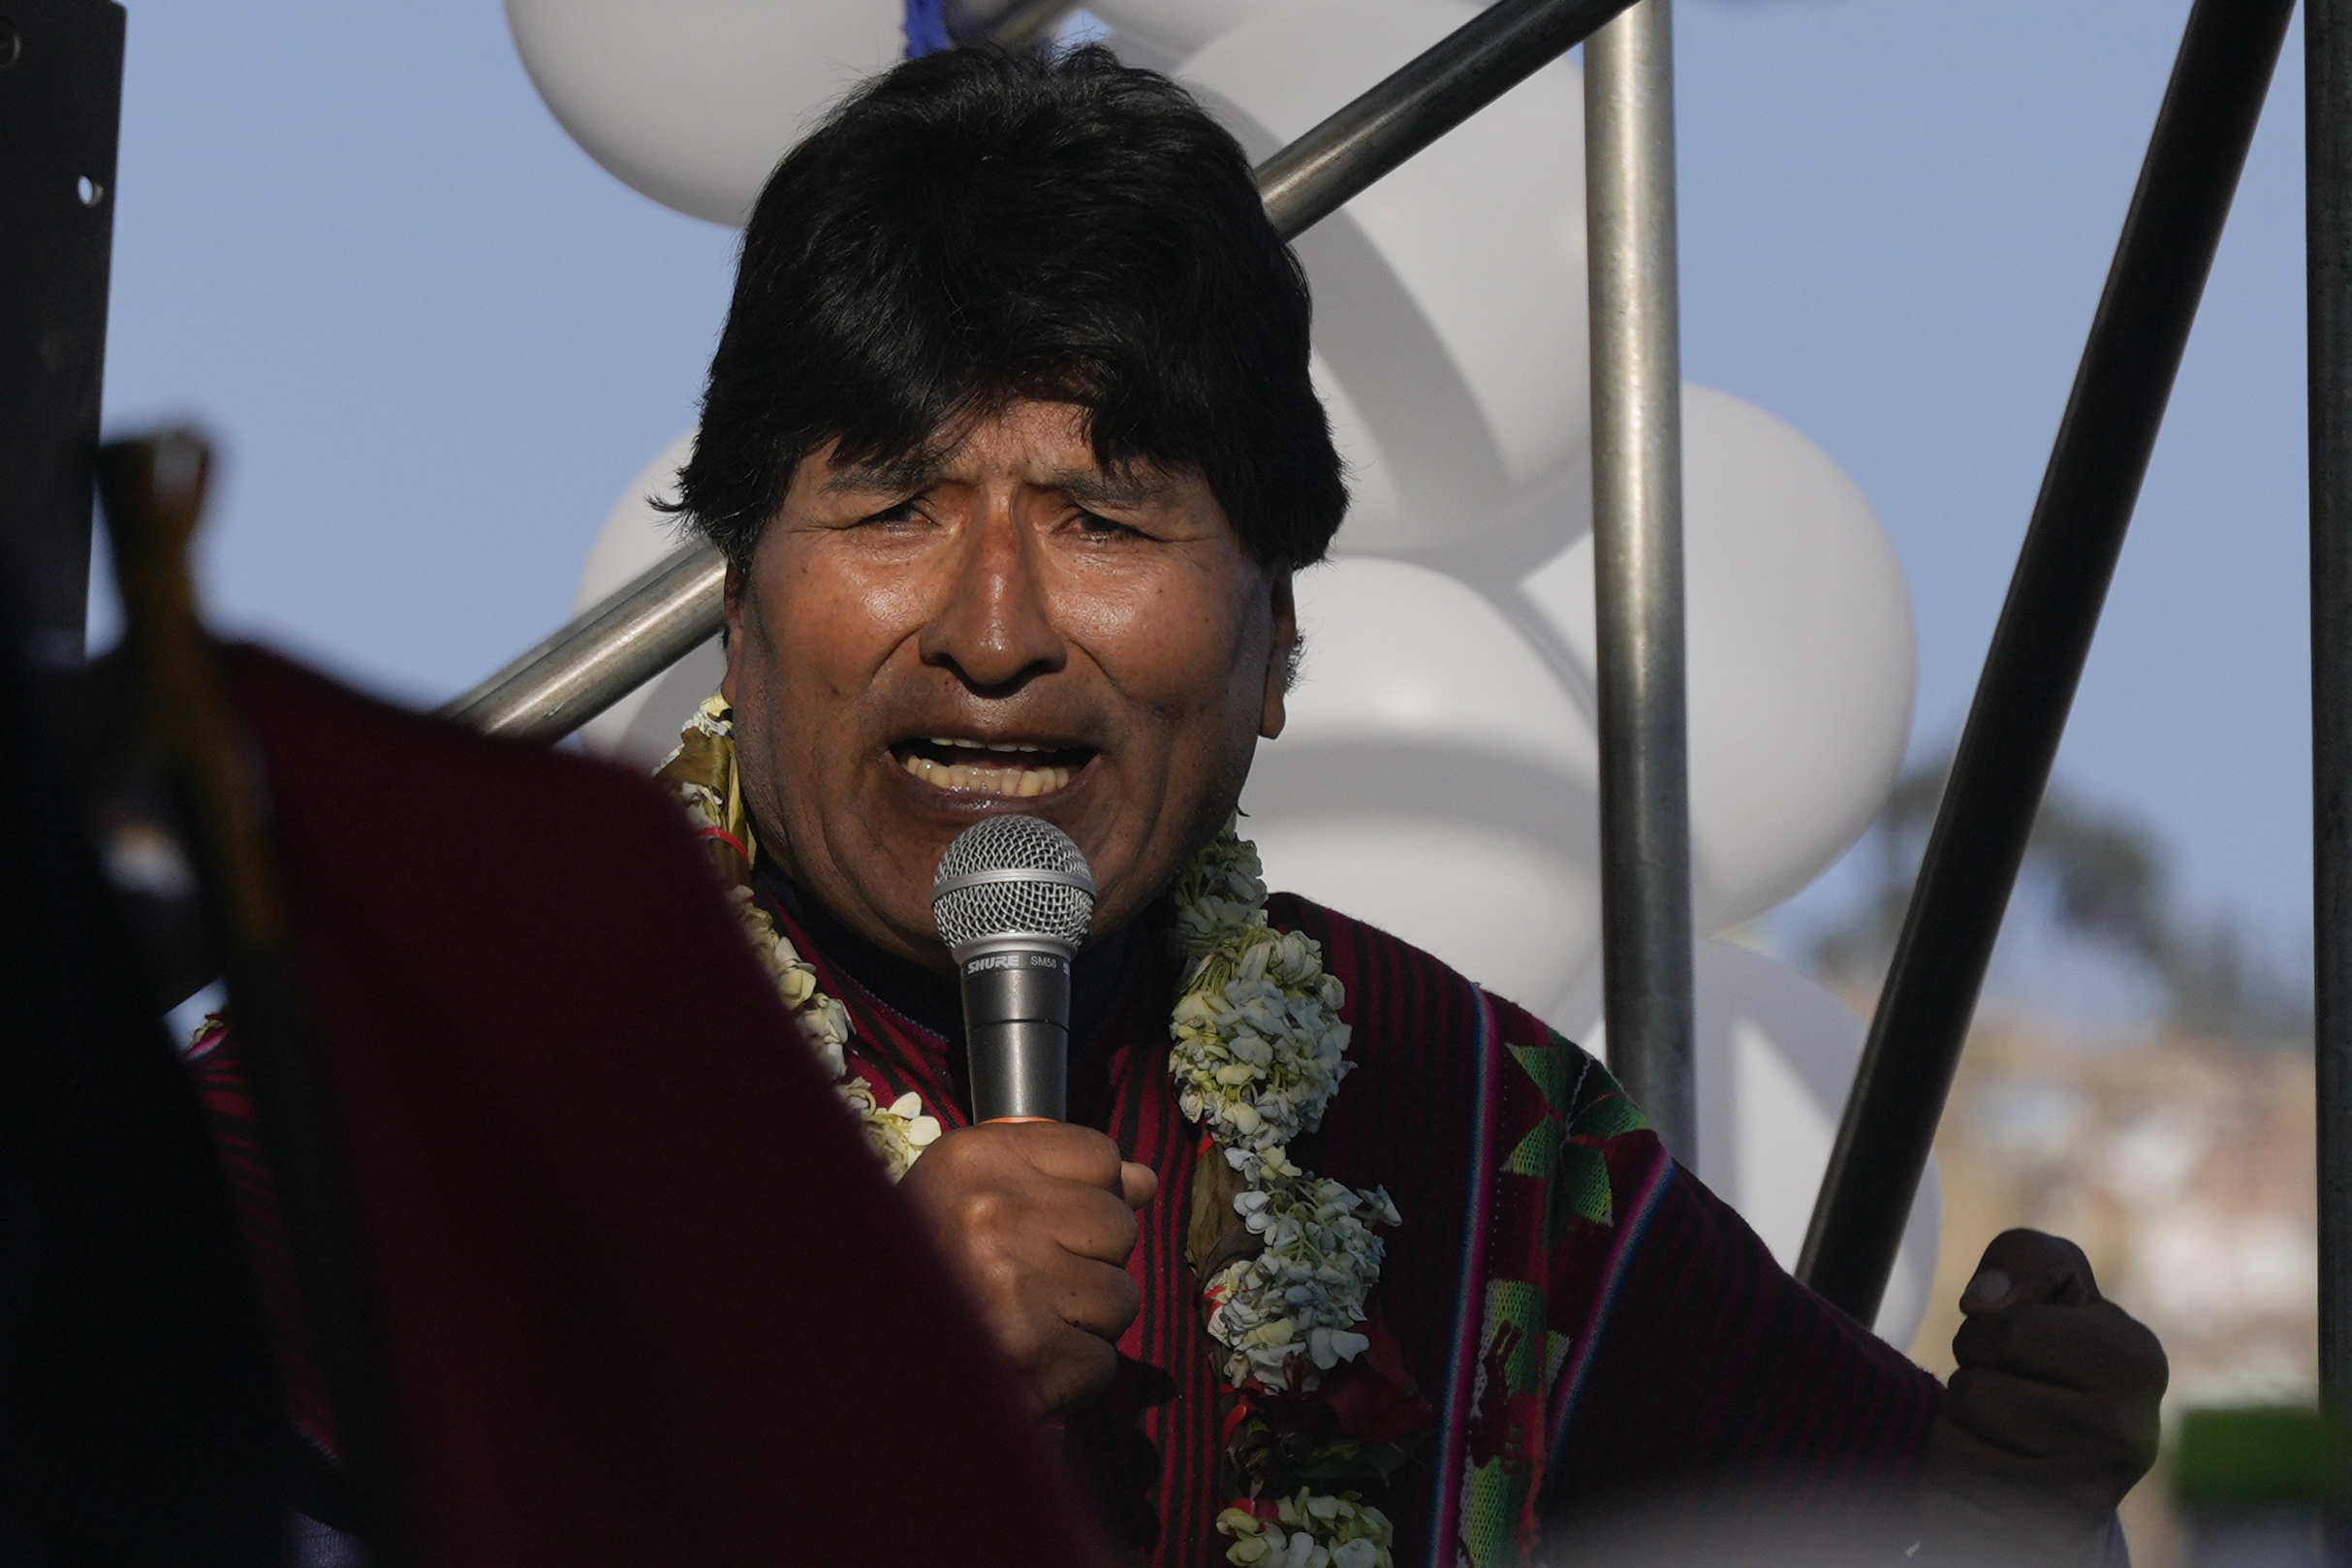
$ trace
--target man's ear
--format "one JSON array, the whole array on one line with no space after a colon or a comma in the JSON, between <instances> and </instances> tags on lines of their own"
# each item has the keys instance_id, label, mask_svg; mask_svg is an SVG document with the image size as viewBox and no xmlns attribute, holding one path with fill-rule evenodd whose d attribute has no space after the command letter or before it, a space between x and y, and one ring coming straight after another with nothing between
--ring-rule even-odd
<instances>
[{"instance_id":1,"label":"man's ear","mask_svg":"<svg viewBox=\"0 0 2352 1568\"><path fill-rule=\"evenodd\" d=\"M1270 586L1271 633L1269 648L1260 730L1262 738L1277 738L1286 725L1286 693L1295 674L1299 636L1292 573L1286 570L1274 574Z\"/></svg>"},{"instance_id":2,"label":"man's ear","mask_svg":"<svg viewBox=\"0 0 2352 1568\"><path fill-rule=\"evenodd\" d=\"M725 623L723 637L725 671L718 694L732 706L737 699L737 661L743 646L742 622L745 612L746 580L739 568L731 562L727 569L724 581Z\"/></svg>"}]
</instances>

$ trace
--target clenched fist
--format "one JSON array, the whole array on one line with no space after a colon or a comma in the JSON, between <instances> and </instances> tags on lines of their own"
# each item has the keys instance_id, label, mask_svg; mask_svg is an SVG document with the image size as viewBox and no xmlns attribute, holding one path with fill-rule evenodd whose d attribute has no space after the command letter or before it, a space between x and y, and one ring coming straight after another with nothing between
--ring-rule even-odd
<instances>
[{"instance_id":1,"label":"clenched fist","mask_svg":"<svg viewBox=\"0 0 2352 1568\"><path fill-rule=\"evenodd\" d=\"M1047 1122L988 1123L948 1133L926 1148L901 1182L1003 1348L1047 1414L1063 1415L1081 1408L1106 1390L1116 1369L1115 1342L1140 1313L1140 1291L1124 1267L1140 1234L1133 1211L1151 1200L1158 1178L1148 1167L1122 1161L1116 1146L1104 1133L1081 1126Z\"/></svg>"},{"instance_id":2,"label":"clenched fist","mask_svg":"<svg viewBox=\"0 0 2352 1568\"><path fill-rule=\"evenodd\" d=\"M2158 1405L2169 1376L2165 1355L2151 1332L2099 1295L2087 1260L2074 1243L2034 1231L2010 1230L1991 1241L1960 1301L1965 1319L1953 1343L1958 1367L1929 1444L1925 1480L1929 1536L1944 1559L2098 1564L2106 1554L2115 1508L2154 1460L2158 1439Z\"/></svg>"}]
</instances>

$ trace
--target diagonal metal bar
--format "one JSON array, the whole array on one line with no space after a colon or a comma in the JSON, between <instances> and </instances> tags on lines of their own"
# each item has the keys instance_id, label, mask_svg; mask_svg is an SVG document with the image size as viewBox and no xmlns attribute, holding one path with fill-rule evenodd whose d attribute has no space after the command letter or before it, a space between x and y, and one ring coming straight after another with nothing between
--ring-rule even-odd
<instances>
[{"instance_id":1,"label":"diagonal metal bar","mask_svg":"<svg viewBox=\"0 0 2352 1568\"><path fill-rule=\"evenodd\" d=\"M2294 0L2198 0L2193 8L1931 835L1799 1264L1799 1277L1862 1322L1873 1320L1958 1063L1984 978L2289 20Z\"/></svg>"},{"instance_id":2,"label":"diagonal metal bar","mask_svg":"<svg viewBox=\"0 0 2352 1568\"><path fill-rule=\"evenodd\" d=\"M477 688L442 707L441 714L487 733L550 742L571 733L715 635L722 622L725 562L717 549L700 543L678 550L519 657Z\"/></svg>"},{"instance_id":3,"label":"diagonal metal bar","mask_svg":"<svg viewBox=\"0 0 2352 1568\"><path fill-rule=\"evenodd\" d=\"M1292 239L1624 11L1632 0L1499 0L1260 166L1255 173L1270 221L1285 239ZM550 741L576 730L715 634L722 623L723 561L709 546L696 545L679 549L635 582L586 612L486 681L444 706L441 713L491 733Z\"/></svg>"},{"instance_id":4,"label":"diagonal metal bar","mask_svg":"<svg viewBox=\"0 0 2352 1568\"><path fill-rule=\"evenodd\" d=\"M961 0L947 7L947 22L950 35L960 43L987 43L1011 52L1051 45L1052 32L1075 7L1071 0Z\"/></svg>"},{"instance_id":5,"label":"diagonal metal bar","mask_svg":"<svg viewBox=\"0 0 2352 1568\"><path fill-rule=\"evenodd\" d=\"M1627 9L1631 0L1499 0L1258 167L1255 175L1270 220L1285 239L1294 238Z\"/></svg>"}]
</instances>

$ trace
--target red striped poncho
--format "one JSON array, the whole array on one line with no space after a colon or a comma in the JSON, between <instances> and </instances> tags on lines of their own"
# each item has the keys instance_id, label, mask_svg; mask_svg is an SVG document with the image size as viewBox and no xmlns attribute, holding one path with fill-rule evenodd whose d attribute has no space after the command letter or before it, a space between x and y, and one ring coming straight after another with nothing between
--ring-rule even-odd
<instances>
[{"instance_id":1,"label":"red striped poncho","mask_svg":"<svg viewBox=\"0 0 2352 1568\"><path fill-rule=\"evenodd\" d=\"M1345 990L1355 1062L1321 1127L1291 1149L1299 1165L1353 1186L1385 1186L1400 1210L1375 1301L1425 1397L1438 1410L1437 1429L1388 1497L1398 1564L1514 1564L1536 1547L1544 1527L1604 1519L1629 1506L1730 1495L1784 1522L1817 1510L1878 1509L1899 1522L1942 1390L1932 1377L1791 1279L1740 1218L1672 1160L1604 1067L1532 1017L1392 936L1298 897L1274 896L1270 924L1315 937ZM1072 1423L1070 1451L1145 1561L1188 1567L1222 1562L1218 1349L1207 1337L1183 1243L1201 1135L1180 1113L1166 1065L1176 973L1154 932L1138 932L1101 1022L1072 1048L1070 1116L1100 1127L1161 1178L1129 1267L1144 1296L1110 1396ZM772 898L769 911L852 1017L852 1062L887 1102L911 1089L949 1127L965 1123L960 1062L946 1034L876 993Z\"/></svg>"}]
</instances>

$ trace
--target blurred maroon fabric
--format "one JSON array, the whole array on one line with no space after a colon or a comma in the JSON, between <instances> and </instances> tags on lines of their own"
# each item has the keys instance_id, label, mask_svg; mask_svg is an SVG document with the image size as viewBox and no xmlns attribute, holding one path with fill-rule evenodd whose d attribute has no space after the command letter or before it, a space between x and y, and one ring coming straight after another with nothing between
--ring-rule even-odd
<instances>
[{"instance_id":1,"label":"blurred maroon fabric","mask_svg":"<svg viewBox=\"0 0 2352 1568\"><path fill-rule=\"evenodd\" d=\"M433 1565L730 1563L1081 1563L1095 1548L999 1362L798 1038L675 811L649 783L601 765L471 733L373 702L265 652L239 647L229 658L240 712L264 756L303 1000L329 1076L384 1314L417 1543Z\"/></svg>"}]
</instances>

